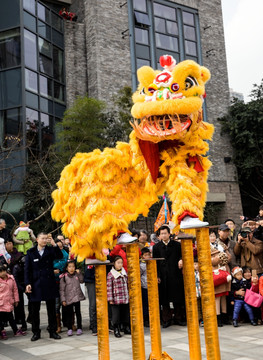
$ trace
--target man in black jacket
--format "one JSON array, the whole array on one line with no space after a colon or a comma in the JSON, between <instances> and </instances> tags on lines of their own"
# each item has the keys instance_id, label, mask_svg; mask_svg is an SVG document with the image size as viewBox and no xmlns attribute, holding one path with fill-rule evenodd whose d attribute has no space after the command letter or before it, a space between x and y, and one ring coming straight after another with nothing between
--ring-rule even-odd
<instances>
[{"instance_id":1,"label":"man in black jacket","mask_svg":"<svg viewBox=\"0 0 263 360\"><path fill-rule=\"evenodd\" d=\"M55 299L59 296L53 269L53 261L56 259L61 259L63 255L59 248L56 245L53 239L51 241L51 246L47 246L47 234L41 232L37 237L37 245L27 251L25 263L25 279L26 291L29 295L29 299L31 307L32 323L32 329L33 335L30 341L37 341L40 337L40 309L41 301L45 301L47 309L50 338L57 339L62 339L56 332L57 328L56 318Z\"/></svg>"},{"instance_id":2,"label":"man in black jacket","mask_svg":"<svg viewBox=\"0 0 263 360\"><path fill-rule=\"evenodd\" d=\"M170 302L173 303L175 315L175 319L179 325L185 325L184 298L184 288L182 270L178 268L178 263L181 259L181 245L178 241L170 240L170 230L168 226L162 225L158 231L160 242L153 246L153 258L165 258L165 260L157 261L157 267L159 287L159 295L160 305L162 305L162 315L163 327L165 328L171 325L172 316L170 308Z\"/></svg>"}]
</instances>

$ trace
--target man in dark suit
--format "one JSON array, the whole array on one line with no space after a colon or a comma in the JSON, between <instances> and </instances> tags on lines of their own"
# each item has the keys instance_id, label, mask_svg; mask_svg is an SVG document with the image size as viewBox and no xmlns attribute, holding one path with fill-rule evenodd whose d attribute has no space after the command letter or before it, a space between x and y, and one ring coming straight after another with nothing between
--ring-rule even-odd
<instances>
[{"instance_id":1,"label":"man in dark suit","mask_svg":"<svg viewBox=\"0 0 263 360\"><path fill-rule=\"evenodd\" d=\"M170 307L170 302L172 302L174 307L174 320L176 324L185 325L184 296L184 288L182 270L178 268L178 263L181 259L181 245L178 241L170 240L170 228L164 224L158 230L160 242L159 242L153 246L153 258L165 258L165 260L157 261L157 268L159 288L159 295L160 305L162 305L162 320L163 328L169 327L172 323L172 315Z\"/></svg>"},{"instance_id":2,"label":"man in dark suit","mask_svg":"<svg viewBox=\"0 0 263 360\"><path fill-rule=\"evenodd\" d=\"M56 332L57 328L56 319L55 298L59 296L53 268L53 261L56 259L61 259L63 255L60 249L56 245L53 239L51 241L51 246L46 246L48 241L47 234L41 232L37 237L37 245L27 251L25 263L25 279L26 291L29 295L32 320L32 329L33 335L30 341L37 341L40 337L40 309L41 301L45 301L47 310L50 338L57 339L62 339Z\"/></svg>"}]
</instances>

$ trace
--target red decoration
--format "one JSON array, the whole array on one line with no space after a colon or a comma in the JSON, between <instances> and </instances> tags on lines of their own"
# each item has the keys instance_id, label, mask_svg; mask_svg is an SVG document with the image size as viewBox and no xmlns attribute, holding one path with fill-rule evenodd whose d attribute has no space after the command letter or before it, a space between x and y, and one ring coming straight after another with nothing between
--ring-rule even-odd
<instances>
[{"instance_id":1,"label":"red decoration","mask_svg":"<svg viewBox=\"0 0 263 360\"><path fill-rule=\"evenodd\" d=\"M168 55L164 55L160 57L159 61L161 66L163 67L167 66L171 66L173 61L173 60L172 56Z\"/></svg>"}]
</instances>

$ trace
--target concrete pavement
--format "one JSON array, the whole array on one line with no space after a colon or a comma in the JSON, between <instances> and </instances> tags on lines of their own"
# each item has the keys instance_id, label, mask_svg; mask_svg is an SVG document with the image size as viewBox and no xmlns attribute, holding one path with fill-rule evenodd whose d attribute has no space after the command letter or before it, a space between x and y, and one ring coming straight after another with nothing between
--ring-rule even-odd
<instances>
[{"instance_id":1,"label":"concrete pavement","mask_svg":"<svg viewBox=\"0 0 263 360\"><path fill-rule=\"evenodd\" d=\"M25 337L14 338L10 327L7 328L9 339L5 341L0 340L0 360L85 360L98 360L97 345L97 337L90 334L88 316L88 301L86 300L81 303L83 322L83 335L68 337L65 327L61 333L62 339L58 340L49 339L49 335L46 330L47 324L47 318L45 305L41 305L41 339L35 342L30 341L32 334L30 329ZM242 324L237 329L230 325L219 328L221 355L221 360L259 360L263 359L263 326L258 326L254 327L248 324ZM187 328L178 326L172 326L166 329L162 329L162 338L163 350L167 352L174 360L184 360L189 359ZM125 334L121 339L116 338L110 333L110 344L111 360L132 360L132 353L131 336ZM149 329L145 329L145 340L146 356L148 357L151 349L150 344L150 336ZM200 327L203 359L206 359L205 352L204 329Z\"/></svg>"}]
</instances>

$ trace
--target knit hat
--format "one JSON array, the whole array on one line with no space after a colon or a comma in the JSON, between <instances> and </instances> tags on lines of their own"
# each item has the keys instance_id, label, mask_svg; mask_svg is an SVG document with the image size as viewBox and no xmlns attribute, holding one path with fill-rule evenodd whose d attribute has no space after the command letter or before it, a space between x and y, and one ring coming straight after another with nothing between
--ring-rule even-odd
<instances>
[{"instance_id":1,"label":"knit hat","mask_svg":"<svg viewBox=\"0 0 263 360\"><path fill-rule=\"evenodd\" d=\"M20 221L19 223L20 227L26 227L27 226L25 222L24 221Z\"/></svg>"},{"instance_id":2,"label":"knit hat","mask_svg":"<svg viewBox=\"0 0 263 360\"><path fill-rule=\"evenodd\" d=\"M238 272L242 272L243 274L243 272L242 268L241 268L237 266L233 268L232 271L232 276L235 276Z\"/></svg>"}]
</instances>

